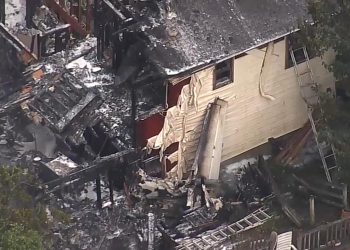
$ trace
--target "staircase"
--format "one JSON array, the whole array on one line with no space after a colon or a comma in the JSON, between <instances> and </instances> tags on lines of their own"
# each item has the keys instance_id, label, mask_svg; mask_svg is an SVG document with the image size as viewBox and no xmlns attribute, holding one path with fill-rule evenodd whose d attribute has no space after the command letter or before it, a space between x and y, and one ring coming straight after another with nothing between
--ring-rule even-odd
<instances>
[{"instance_id":1,"label":"staircase","mask_svg":"<svg viewBox=\"0 0 350 250\"><path fill-rule=\"evenodd\" d=\"M328 182L332 182L332 172L338 171L338 167L336 161L336 156L335 152L334 147L330 142L328 138L322 140L319 135L319 128L318 126L323 115L323 111L320 105L320 99L318 93L318 86L314 79L314 76L310 66L310 61L306 47L303 47L295 50L290 49L290 54L293 64L294 69L300 89L302 97L308 106L308 115L314 136L321 159L322 163ZM296 57L296 53L300 53L301 51L305 59L306 70L300 73L300 66L297 62ZM320 109L320 117L315 118L315 112L313 112L313 107L318 106Z\"/></svg>"},{"instance_id":2,"label":"staircase","mask_svg":"<svg viewBox=\"0 0 350 250\"><path fill-rule=\"evenodd\" d=\"M199 238L193 238L185 241L176 247L176 249L181 250L206 250L216 246L233 236L240 233L256 227L263 224L267 221L273 217L268 214L268 208L262 207L240 220L236 222L224 227L220 227L212 231L207 233Z\"/></svg>"}]
</instances>

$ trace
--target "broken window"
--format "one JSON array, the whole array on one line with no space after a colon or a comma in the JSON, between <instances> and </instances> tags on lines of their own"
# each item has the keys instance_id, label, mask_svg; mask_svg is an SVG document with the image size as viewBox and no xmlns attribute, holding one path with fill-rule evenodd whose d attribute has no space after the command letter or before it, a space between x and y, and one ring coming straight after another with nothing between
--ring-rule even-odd
<instances>
[{"instance_id":1,"label":"broken window","mask_svg":"<svg viewBox=\"0 0 350 250\"><path fill-rule=\"evenodd\" d=\"M224 86L228 84L233 82L233 59L231 58L229 59L228 59L215 65L214 76L214 84L213 89L216 89Z\"/></svg>"},{"instance_id":2,"label":"broken window","mask_svg":"<svg viewBox=\"0 0 350 250\"><path fill-rule=\"evenodd\" d=\"M290 49L294 51L295 60L297 64L300 64L306 61L306 55L304 52L303 48L306 47L307 54L310 60L311 59L315 57L315 51L302 44L301 41L294 36L289 36L287 37L286 38L286 69L293 67L293 61L290 53Z\"/></svg>"}]
</instances>

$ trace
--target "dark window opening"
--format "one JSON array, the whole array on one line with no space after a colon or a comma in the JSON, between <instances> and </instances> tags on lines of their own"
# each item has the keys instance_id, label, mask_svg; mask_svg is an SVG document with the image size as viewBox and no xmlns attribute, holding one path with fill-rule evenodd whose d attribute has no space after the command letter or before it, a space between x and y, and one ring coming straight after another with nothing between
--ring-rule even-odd
<instances>
[{"instance_id":1,"label":"dark window opening","mask_svg":"<svg viewBox=\"0 0 350 250\"><path fill-rule=\"evenodd\" d=\"M293 67L293 62L290 51L293 50L296 63L299 64L303 63L307 60L306 55L304 52L303 48L306 47L307 54L309 58L310 59L314 58L316 55L315 51L302 44L300 40L298 40L295 36L289 35L291 36L286 37L286 69Z\"/></svg>"},{"instance_id":2,"label":"dark window opening","mask_svg":"<svg viewBox=\"0 0 350 250\"><path fill-rule=\"evenodd\" d=\"M224 86L233 82L233 59L230 59L226 60L217 64L216 63L214 74L214 89L216 89Z\"/></svg>"}]
</instances>

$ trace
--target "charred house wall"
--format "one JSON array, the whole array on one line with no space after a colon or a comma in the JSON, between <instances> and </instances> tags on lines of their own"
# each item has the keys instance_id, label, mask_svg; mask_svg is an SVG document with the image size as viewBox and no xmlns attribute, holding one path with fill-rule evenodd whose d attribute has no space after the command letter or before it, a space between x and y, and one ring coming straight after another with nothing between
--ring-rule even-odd
<instances>
[{"instance_id":1,"label":"charred house wall","mask_svg":"<svg viewBox=\"0 0 350 250\"><path fill-rule=\"evenodd\" d=\"M14 80L18 80L22 74L21 73L24 69L24 65L19 58L17 50L13 46L12 44L7 41L7 39L0 35L0 56L2 60L0 60L0 99L7 95L14 86L20 84Z\"/></svg>"}]
</instances>

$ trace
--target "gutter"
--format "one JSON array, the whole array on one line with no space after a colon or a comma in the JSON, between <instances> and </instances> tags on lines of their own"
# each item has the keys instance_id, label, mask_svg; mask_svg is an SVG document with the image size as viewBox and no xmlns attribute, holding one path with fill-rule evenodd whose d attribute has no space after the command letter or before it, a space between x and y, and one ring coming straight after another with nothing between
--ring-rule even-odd
<instances>
[{"instance_id":1,"label":"gutter","mask_svg":"<svg viewBox=\"0 0 350 250\"><path fill-rule=\"evenodd\" d=\"M193 74L213 66L221 62L239 55L249 51L263 45L279 39L286 36L296 32L300 31L300 28L298 28L278 36L255 45L249 48L222 58L216 61L214 60L216 59L212 59L206 63L203 63L193 67L189 67L184 69L184 71L180 72L177 74L167 74L169 78L170 81L175 79L176 78L183 77L184 75ZM162 71L166 72L166 69Z\"/></svg>"}]
</instances>

